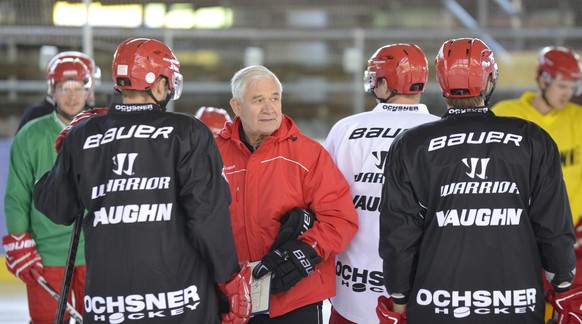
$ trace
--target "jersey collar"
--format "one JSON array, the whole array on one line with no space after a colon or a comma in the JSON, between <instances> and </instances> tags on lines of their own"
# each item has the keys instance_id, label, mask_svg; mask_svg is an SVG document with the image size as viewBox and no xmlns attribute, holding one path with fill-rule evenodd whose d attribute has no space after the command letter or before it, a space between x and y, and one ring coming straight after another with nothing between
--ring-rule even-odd
<instances>
[{"instance_id":1,"label":"jersey collar","mask_svg":"<svg viewBox=\"0 0 582 324\"><path fill-rule=\"evenodd\" d=\"M411 112L424 113L428 114L429 112L427 106L423 104L406 104L386 103L378 103L376 107L372 111L377 111L400 112Z\"/></svg>"},{"instance_id":2,"label":"jersey collar","mask_svg":"<svg viewBox=\"0 0 582 324\"><path fill-rule=\"evenodd\" d=\"M455 108L447 108L444 115L443 114L443 118L447 117L463 115L474 115L478 114L485 115L494 115L490 108L489 108L485 106L480 106L482 107L477 107Z\"/></svg>"}]
</instances>

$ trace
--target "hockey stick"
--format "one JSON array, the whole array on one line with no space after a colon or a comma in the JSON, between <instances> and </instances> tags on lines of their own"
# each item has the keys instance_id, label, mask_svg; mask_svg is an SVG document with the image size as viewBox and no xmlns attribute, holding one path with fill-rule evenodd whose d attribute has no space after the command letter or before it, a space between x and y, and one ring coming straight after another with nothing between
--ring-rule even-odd
<instances>
[{"instance_id":1,"label":"hockey stick","mask_svg":"<svg viewBox=\"0 0 582 324\"><path fill-rule=\"evenodd\" d=\"M62 324L64 319L65 308L67 303L74 267L76 255L82 227L82 223L84 212L84 208L78 217L75 221L70 243L67 260L65 271L61 288L61 293L57 309L57 313L55 319L54 324Z\"/></svg>"},{"instance_id":2,"label":"hockey stick","mask_svg":"<svg viewBox=\"0 0 582 324\"><path fill-rule=\"evenodd\" d=\"M56 292L43 276L38 273L35 269L32 269L32 275L41 286L53 297L57 300L59 300L60 296L57 291ZM70 313L71 317L78 323L82 323L82 316L71 304L67 302L66 306L66 310Z\"/></svg>"}]
</instances>

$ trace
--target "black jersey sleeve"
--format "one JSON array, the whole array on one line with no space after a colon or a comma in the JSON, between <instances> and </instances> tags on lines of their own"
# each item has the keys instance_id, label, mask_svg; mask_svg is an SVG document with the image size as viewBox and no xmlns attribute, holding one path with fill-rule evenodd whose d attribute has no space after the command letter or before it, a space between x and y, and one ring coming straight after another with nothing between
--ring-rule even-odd
<instances>
[{"instance_id":1,"label":"black jersey sleeve","mask_svg":"<svg viewBox=\"0 0 582 324\"><path fill-rule=\"evenodd\" d=\"M229 206L231 199L228 184L223 174L223 162L211 132L199 122L192 120L195 124L190 135L190 148L178 163L177 172L177 180L179 184L179 194L180 205L184 206L187 226L187 233L192 243L207 261L214 274L216 282L223 282L229 279L239 268L230 219Z\"/></svg>"},{"instance_id":2,"label":"black jersey sleeve","mask_svg":"<svg viewBox=\"0 0 582 324\"><path fill-rule=\"evenodd\" d=\"M537 151L532 162L538 166L540 172L531 175L532 181L531 203L529 211L531 222L537 241L542 260L542 264L545 270L560 277L567 276L575 267L575 256L573 248L575 239L571 213L561 168L560 155L556 144L545 131L538 129L533 129L539 133L532 137L540 140L531 141L532 150Z\"/></svg>"},{"instance_id":3,"label":"black jersey sleeve","mask_svg":"<svg viewBox=\"0 0 582 324\"><path fill-rule=\"evenodd\" d=\"M58 156L53 168L42 176L35 185L33 195L35 207L55 223L65 225L69 225L73 223L83 209L82 203L78 198L74 176L71 170L72 164L72 155L69 148L63 144L61 152Z\"/></svg>"},{"instance_id":4,"label":"black jersey sleeve","mask_svg":"<svg viewBox=\"0 0 582 324\"><path fill-rule=\"evenodd\" d=\"M398 303L406 303L407 296L411 289L416 267L417 253L423 231L423 208L419 203L414 192L406 165L407 165L403 158L401 141L397 140L391 145L384 171L385 181L382 192L382 206L380 214L380 231L379 254L383 261L383 269L386 289L390 293L396 293L405 295Z\"/></svg>"}]
</instances>

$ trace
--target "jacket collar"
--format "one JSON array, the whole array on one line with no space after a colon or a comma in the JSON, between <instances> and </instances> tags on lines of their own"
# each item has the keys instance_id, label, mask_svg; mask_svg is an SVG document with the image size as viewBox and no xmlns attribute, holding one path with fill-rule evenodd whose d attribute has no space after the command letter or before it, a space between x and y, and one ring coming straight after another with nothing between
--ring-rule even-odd
<instances>
[{"instance_id":1,"label":"jacket collar","mask_svg":"<svg viewBox=\"0 0 582 324\"><path fill-rule=\"evenodd\" d=\"M295 138L300 132L298 128L292 119L288 115L283 115L282 121L280 127L263 142L263 144L270 142L279 142L291 138ZM243 142L239 134L239 130L242 126L240 119L237 115L232 122L227 122L224 129L219 133L219 136L225 139L239 142Z\"/></svg>"}]
</instances>

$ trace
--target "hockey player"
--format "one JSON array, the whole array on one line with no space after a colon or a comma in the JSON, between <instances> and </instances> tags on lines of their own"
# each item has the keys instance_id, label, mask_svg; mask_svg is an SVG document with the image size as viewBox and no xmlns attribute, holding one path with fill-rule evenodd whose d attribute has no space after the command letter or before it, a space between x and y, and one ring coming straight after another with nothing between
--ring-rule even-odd
<instances>
[{"instance_id":1,"label":"hockey player","mask_svg":"<svg viewBox=\"0 0 582 324\"><path fill-rule=\"evenodd\" d=\"M112 67L114 86L122 95L123 103L113 104L107 113L81 120L65 136L54 168L37 182L34 194L36 207L57 224L71 224L83 209L89 210L82 222L86 236L87 279L84 323L120 322L124 320L137 320L144 323L220 323L216 283L230 300L230 311L221 317L225 323L244 323L250 315L250 297L249 290L250 268L243 266L240 275L228 209L230 197L227 183L222 174L222 161L212 134L201 122L190 116L165 112L167 103L180 97L183 83L178 60L166 45L156 40L144 38L132 38L121 43L115 53Z\"/></svg>"},{"instance_id":2,"label":"hockey player","mask_svg":"<svg viewBox=\"0 0 582 324\"><path fill-rule=\"evenodd\" d=\"M346 249L336 257L336 296L331 298L332 306L330 324L355 323L366 324L379 322L375 312L378 296L386 294L382 276L382 259L377 255L379 235L379 211L383 177L383 169L384 159L394 138L410 127L438 119L438 117L430 114L426 106L419 103L421 95L425 88L429 70L426 56L418 46L413 44L393 44L381 47L370 58L364 76L365 91L370 93L376 98L378 103L373 110L344 118L335 124L326 139L325 146L349 183L354 204L358 213L359 230Z\"/></svg>"},{"instance_id":3,"label":"hockey player","mask_svg":"<svg viewBox=\"0 0 582 324\"><path fill-rule=\"evenodd\" d=\"M89 56L83 53L75 51L67 51L65 52L61 52L50 59L46 66L46 78L48 86L48 94L43 100L27 108L23 114L18 127L19 131L25 124L34 119L49 114L55 110L55 102L54 98L51 94L49 75L52 65L57 61L66 58L70 58L74 59L77 58L89 68L92 80L91 86L88 97L85 104L89 107L95 107L95 86L99 85L101 78L101 71L93 59Z\"/></svg>"},{"instance_id":4,"label":"hockey player","mask_svg":"<svg viewBox=\"0 0 582 324\"><path fill-rule=\"evenodd\" d=\"M349 186L325 149L320 144L301 133L291 118L282 113L282 86L276 75L263 66L249 66L235 73L231 81L233 99L229 100L235 117L216 138L225 166L225 172L233 198L230 208L239 261L261 261L254 269L253 277L272 276L269 314L255 315L249 323L298 323L309 324L322 322L322 301L336 294L334 258L349 242L357 230L357 215L350 197ZM282 217L295 208L313 211L317 221L297 239L287 240L275 249L271 249L280 231Z\"/></svg>"},{"instance_id":5,"label":"hockey player","mask_svg":"<svg viewBox=\"0 0 582 324\"><path fill-rule=\"evenodd\" d=\"M578 274L573 285L582 289L582 223L581 219L582 209L582 140L582 128L580 124L582 120L582 106L569 102L575 94L582 92L582 71L579 56L568 48L551 46L541 50L538 57L537 78L538 92L527 91L518 99L502 101L493 106L493 112L497 115L517 117L532 121L547 131L556 143L560 152L563 173L569 198L573 221L579 229L577 233L579 237L577 255L577 264Z\"/></svg>"},{"instance_id":6,"label":"hockey player","mask_svg":"<svg viewBox=\"0 0 582 324\"><path fill-rule=\"evenodd\" d=\"M195 117L202 121L211 131L215 136L223 129L226 122L232 121L228 113L225 109L221 108L208 107L202 106L197 110Z\"/></svg>"},{"instance_id":7,"label":"hockey player","mask_svg":"<svg viewBox=\"0 0 582 324\"><path fill-rule=\"evenodd\" d=\"M17 133L11 147L9 171L4 203L8 234L2 239L6 253L6 264L9 270L26 283L29 311L33 323L53 323L57 303L37 282L33 274L34 269L41 274L53 288L60 287L63 276L72 227L55 225L34 207L32 198L34 185L41 176L51 168L57 157L53 144L60 132L68 125L75 115L83 110L91 85L91 77L88 68L79 59L66 58L55 61L48 73L49 93L56 103L56 108L48 115L40 117L30 122ZM83 294L85 274L84 250L80 250L77 256L73 278L72 289L74 297L73 303L79 312L83 311Z\"/></svg>"},{"instance_id":8,"label":"hockey player","mask_svg":"<svg viewBox=\"0 0 582 324\"><path fill-rule=\"evenodd\" d=\"M544 297L540 268L544 269L547 277L557 292L568 291L574 276L575 262L573 249L574 237L570 211L560 165L560 155L552 138L536 124L520 119L495 116L486 105L497 81L497 66L492 52L486 44L475 38L462 38L445 41L435 59L436 75L448 108L441 120L411 128L396 139L391 146L387 159L380 217L380 255L384 261L384 280L394 302L394 310L401 313L407 310L408 324L425 323L544 323Z\"/></svg>"}]
</instances>

